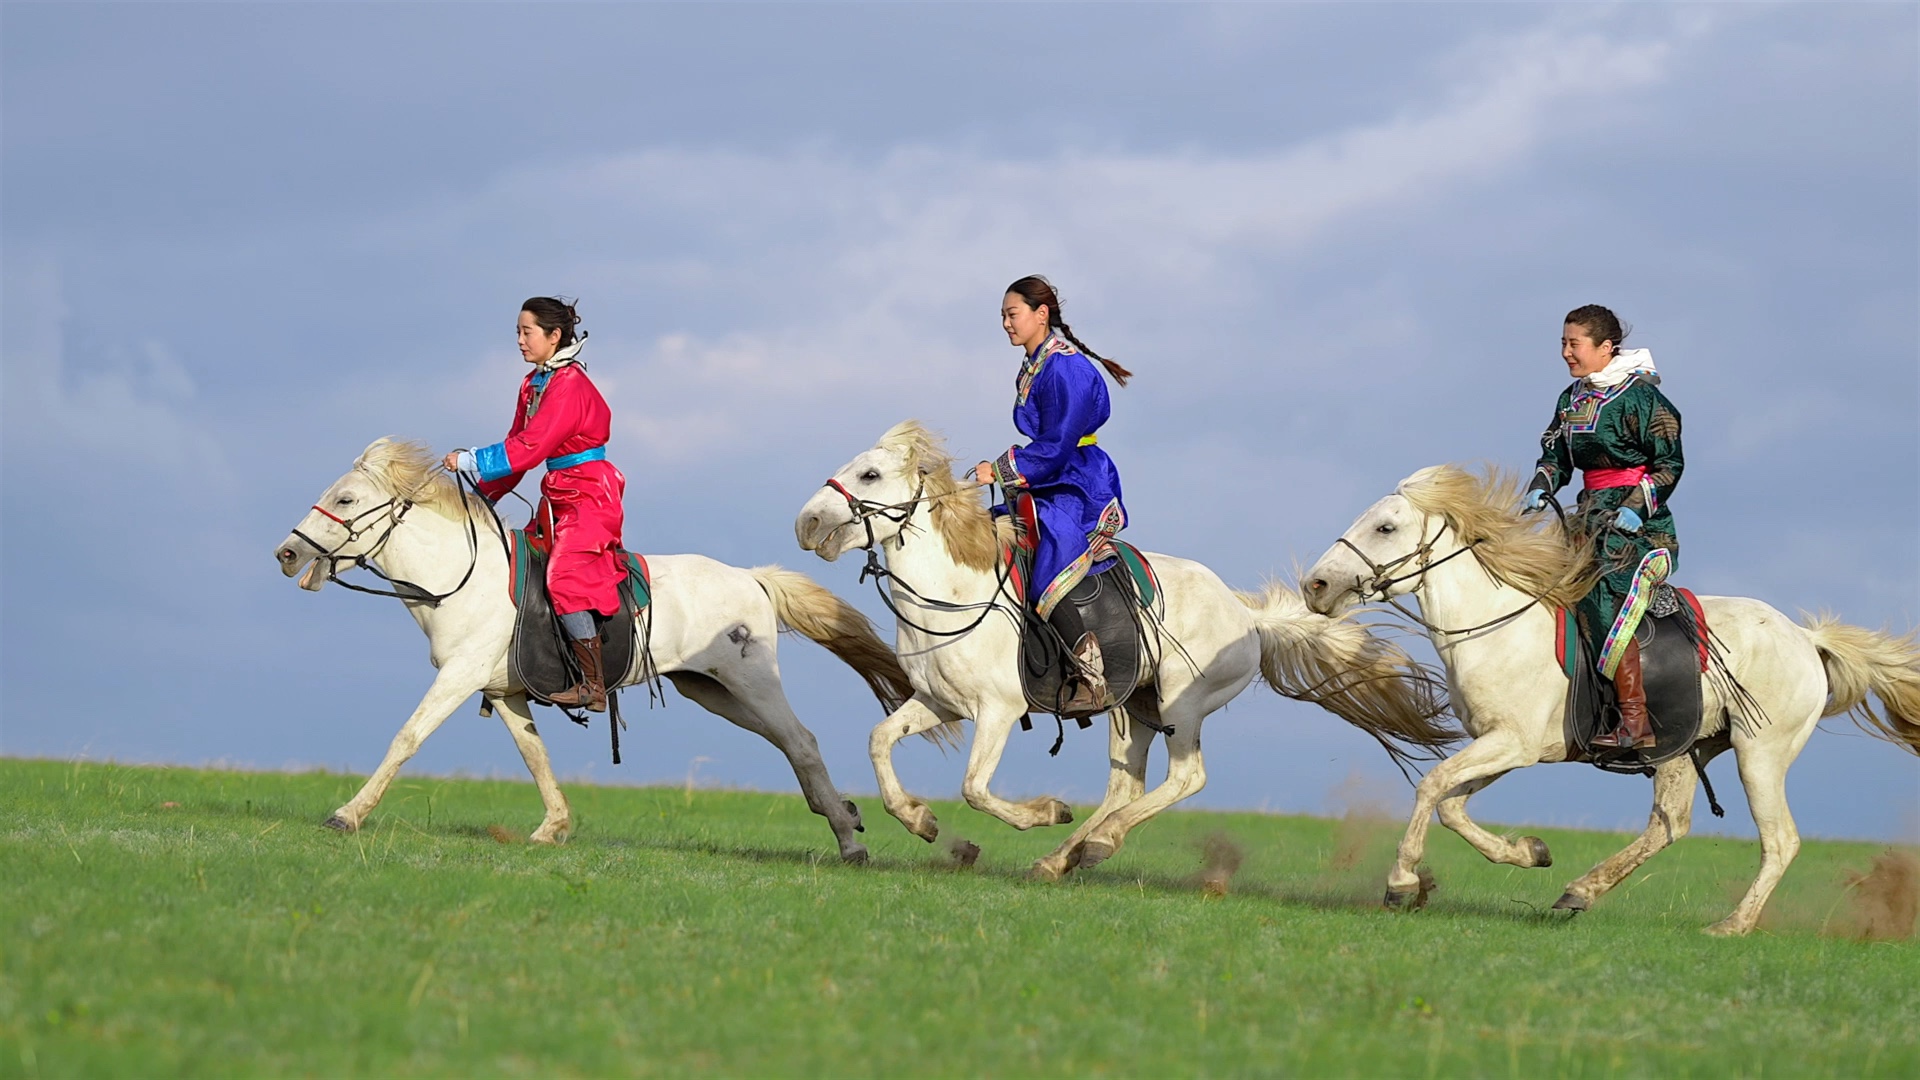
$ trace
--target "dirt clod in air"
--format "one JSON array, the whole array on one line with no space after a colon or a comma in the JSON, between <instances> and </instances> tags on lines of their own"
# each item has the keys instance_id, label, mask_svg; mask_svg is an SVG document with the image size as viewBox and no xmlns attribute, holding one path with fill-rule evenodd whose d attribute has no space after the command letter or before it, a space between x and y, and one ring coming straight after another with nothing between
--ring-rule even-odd
<instances>
[{"instance_id":1,"label":"dirt clod in air","mask_svg":"<svg viewBox=\"0 0 1920 1080\"><path fill-rule=\"evenodd\" d=\"M968 869L974 867L981 853L979 846L962 838L955 837L949 840L946 845L947 861L945 865L950 869Z\"/></svg>"},{"instance_id":2,"label":"dirt clod in air","mask_svg":"<svg viewBox=\"0 0 1920 1080\"><path fill-rule=\"evenodd\" d=\"M1920 917L1920 858L1912 853L1889 849L1876 857L1869 871L1848 874L1849 918L1848 936L1870 941L1909 940L1915 936L1916 922Z\"/></svg>"},{"instance_id":3,"label":"dirt clod in air","mask_svg":"<svg viewBox=\"0 0 1920 1080\"><path fill-rule=\"evenodd\" d=\"M495 824L487 826L486 832L496 842L502 844L511 844L520 842L521 838L513 832L503 826Z\"/></svg>"},{"instance_id":4,"label":"dirt clod in air","mask_svg":"<svg viewBox=\"0 0 1920 1080\"><path fill-rule=\"evenodd\" d=\"M1245 856L1243 848L1233 839L1224 833L1216 832L1205 838L1201 845L1203 867L1200 876L1200 885L1207 896L1220 897L1228 894L1233 877L1243 865Z\"/></svg>"},{"instance_id":5,"label":"dirt clod in air","mask_svg":"<svg viewBox=\"0 0 1920 1080\"><path fill-rule=\"evenodd\" d=\"M1418 883L1413 906L1417 909L1425 907L1432 893L1438 890L1437 879L1429 867L1424 864L1420 864L1416 868Z\"/></svg>"}]
</instances>

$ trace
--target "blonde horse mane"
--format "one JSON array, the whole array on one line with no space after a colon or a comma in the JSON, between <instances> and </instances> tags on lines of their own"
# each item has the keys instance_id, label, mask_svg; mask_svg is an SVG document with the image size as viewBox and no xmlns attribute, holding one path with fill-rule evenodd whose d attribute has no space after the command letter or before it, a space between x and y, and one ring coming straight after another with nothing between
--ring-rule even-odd
<instances>
[{"instance_id":1,"label":"blonde horse mane","mask_svg":"<svg viewBox=\"0 0 1920 1080\"><path fill-rule=\"evenodd\" d=\"M934 530L941 535L948 553L957 564L980 571L994 572L1005 545L1011 541L1011 523L1004 520L997 523L980 503L974 488L954 477L954 461L942 438L913 419L896 424L880 439L880 447L904 455L910 475L917 472L923 479L925 496L930 505Z\"/></svg>"},{"instance_id":2,"label":"blonde horse mane","mask_svg":"<svg viewBox=\"0 0 1920 1080\"><path fill-rule=\"evenodd\" d=\"M428 507L452 520L464 520L469 511L483 509L477 504L463 505L463 493L451 477L439 465L439 460L430 448L421 442L383 436L370 444L354 463L354 468L367 474L394 496Z\"/></svg>"},{"instance_id":3,"label":"blonde horse mane","mask_svg":"<svg viewBox=\"0 0 1920 1080\"><path fill-rule=\"evenodd\" d=\"M1512 509L1522 497L1520 480L1494 466L1477 475L1452 464L1424 468L1403 481L1396 490L1418 510L1442 518L1460 541L1474 545L1473 553L1493 579L1554 606L1571 606L1585 596L1598 578L1598 568L1588 545L1572 543L1556 516L1523 517Z\"/></svg>"}]
</instances>

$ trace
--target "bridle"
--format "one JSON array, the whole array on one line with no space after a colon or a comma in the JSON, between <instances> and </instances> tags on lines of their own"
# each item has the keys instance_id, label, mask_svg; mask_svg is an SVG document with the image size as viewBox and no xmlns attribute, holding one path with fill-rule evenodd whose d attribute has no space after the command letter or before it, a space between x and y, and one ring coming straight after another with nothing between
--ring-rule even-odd
<instances>
[{"instance_id":1,"label":"bridle","mask_svg":"<svg viewBox=\"0 0 1920 1080\"><path fill-rule=\"evenodd\" d=\"M997 610L1017 619L1017 614L999 603L1011 575L1011 560L1000 559L1001 569L996 572L995 598L986 602L962 604L926 597L886 567L879 555L880 544L874 533L873 520L877 518L899 525L900 542L904 545L913 514L921 504L973 492L971 487L929 497L925 491L925 479L923 475L913 497L903 502L886 504L860 498L847 489L837 478L826 479L824 486L842 495L854 517L847 523L863 526L867 539L861 546L868 556L857 581L863 584L871 577L881 601L900 623L926 635L944 638L960 637L972 632ZM979 615L964 627L954 631L935 630L922 626L905 616L894 603L882 580L889 578L921 606L940 611L955 612L979 611Z\"/></svg>"},{"instance_id":2,"label":"bridle","mask_svg":"<svg viewBox=\"0 0 1920 1080\"><path fill-rule=\"evenodd\" d=\"M1541 602L1536 596L1516 610L1475 626L1461 629L1450 629L1436 626L1408 608L1387 591L1394 586L1425 575L1428 571L1473 550L1481 541L1477 539L1462 544L1452 552L1437 559L1432 558L1433 549L1448 530L1445 521L1431 539L1424 538L1417 547L1403 556L1383 564L1374 562L1366 553L1344 536L1339 537L1337 543L1345 546L1366 564L1373 576L1355 583L1356 593L1366 602L1383 602L1408 619L1434 634L1456 636L1471 634L1498 627L1515 619ZM1394 571L1410 562L1417 562L1417 567L1411 572L1393 576ZM1377 600L1364 600L1368 596L1377 596Z\"/></svg>"},{"instance_id":3,"label":"bridle","mask_svg":"<svg viewBox=\"0 0 1920 1080\"><path fill-rule=\"evenodd\" d=\"M295 527L291 534L321 553L315 559L326 561L326 579L346 589L370 595L394 598L435 607L464 588L474 574L478 560L477 526L464 498L470 486L464 474L455 473L456 485L462 499L470 557L469 566L457 585L445 592L436 593L414 582L391 577L371 562L380 554L415 503L411 498L391 497L384 503L349 518L343 518L316 504L311 509L346 529L347 537L329 549ZM373 531L378 522L361 523L383 513L387 515L385 527L367 550L359 554L344 556L337 554L341 549ZM394 587L390 590L361 586L338 577L341 570L363 568ZM506 538L496 513L494 519L505 549ZM472 493L480 495L476 486Z\"/></svg>"}]
</instances>

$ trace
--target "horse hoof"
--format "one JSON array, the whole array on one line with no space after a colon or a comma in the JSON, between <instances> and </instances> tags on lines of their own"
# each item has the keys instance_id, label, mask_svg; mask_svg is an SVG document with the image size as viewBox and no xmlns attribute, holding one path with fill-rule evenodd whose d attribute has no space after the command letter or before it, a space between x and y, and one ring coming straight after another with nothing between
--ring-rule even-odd
<instances>
[{"instance_id":1,"label":"horse hoof","mask_svg":"<svg viewBox=\"0 0 1920 1080\"><path fill-rule=\"evenodd\" d=\"M1578 913L1589 909L1590 901L1567 891L1552 906L1551 910L1557 910Z\"/></svg>"},{"instance_id":2,"label":"horse hoof","mask_svg":"<svg viewBox=\"0 0 1920 1080\"><path fill-rule=\"evenodd\" d=\"M1082 846L1076 868L1087 869L1098 865L1114 855L1117 849L1114 845L1102 841L1088 840Z\"/></svg>"},{"instance_id":3,"label":"horse hoof","mask_svg":"<svg viewBox=\"0 0 1920 1080\"><path fill-rule=\"evenodd\" d=\"M330 815L323 823L321 827L336 831L349 833L357 831L357 827L350 823L338 814Z\"/></svg>"},{"instance_id":4,"label":"horse hoof","mask_svg":"<svg viewBox=\"0 0 1920 1080\"><path fill-rule=\"evenodd\" d=\"M841 857L843 862L850 865L865 865L869 860L869 854L864 845L855 844L842 850Z\"/></svg>"},{"instance_id":5,"label":"horse hoof","mask_svg":"<svg viewBox=\"0 0 1920 1080\"><path fill-rule=\"evenodd\" d=\"M864 825L857 805L851 800L843 800L843 804L846 811L852 818L852 828L857 832L865 832Z\"/></svg>"},{"instance_id":6,"label":"horse hoof","mask_svg":"<svg viewBox=\"0 0 1920 1080\"><path fill-rule=\"evenodd\" d=\"M1408 910L1416 894L1412 891L1401 891L1390 888L1385 893L1383 900L1383 908L1390 910Z\"/></svg>"},{"instance_id":7,"label":"horse hoof","mask_svg":"<svg viewBox=\"0 0 1920 1080\"><path fill-rule=\"evenodd\" d=\"M1532 860L1531 866L1537 868L1544 868L1552 866L1553 860L1549 849L1545 842L1538 837L1528 836L1522 838L1522 842L1527 845Z\"/></svg>"},{"instance_id":8,"label":"horse hoof","mask_svg":"<svg viewBox=\"0 0 1920 1080\"><path fill-rule=\"evenodd\" d=\"M1716 923L1703 929L1703 932L1711 936L1722 937L1736 937L1743 936L1748 932L1748 928L1741 926L1731 918Z\"/></svg>"}]
</instances>

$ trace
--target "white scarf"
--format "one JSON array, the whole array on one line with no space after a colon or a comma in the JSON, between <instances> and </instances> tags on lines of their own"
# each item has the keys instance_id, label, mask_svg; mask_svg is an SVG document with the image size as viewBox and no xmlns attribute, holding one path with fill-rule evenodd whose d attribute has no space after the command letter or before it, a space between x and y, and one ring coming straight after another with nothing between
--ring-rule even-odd
<instances>
[{"instance_id":1,"label":"white scarf","mask_svg":"<svg viewBox=\"0 0 1920 1080\"><path fill-rule=\"evenodd\" d=\"M554 356L544 363L537 366L537 370L550 373L568 364L580 363L577 359L578 354L584 346L586 339L583 335L572 344L556 352Z\"/></svg>"},{"instance_id":2,"label":"white scarf","mask_svg":"<svg viewBox=\"0 0 1920 1080\"><path fill-rule=\"evenodd\" d=\"M1625 382L1629 377L1637 374L1647 378L1650 383L1657 385L1659 378L1649 349L1638 348L1619 351L1603 369L1585 376L1583 380L1586 385L1595 389L1607 389Z\"/></svg>"}]
</instances>

